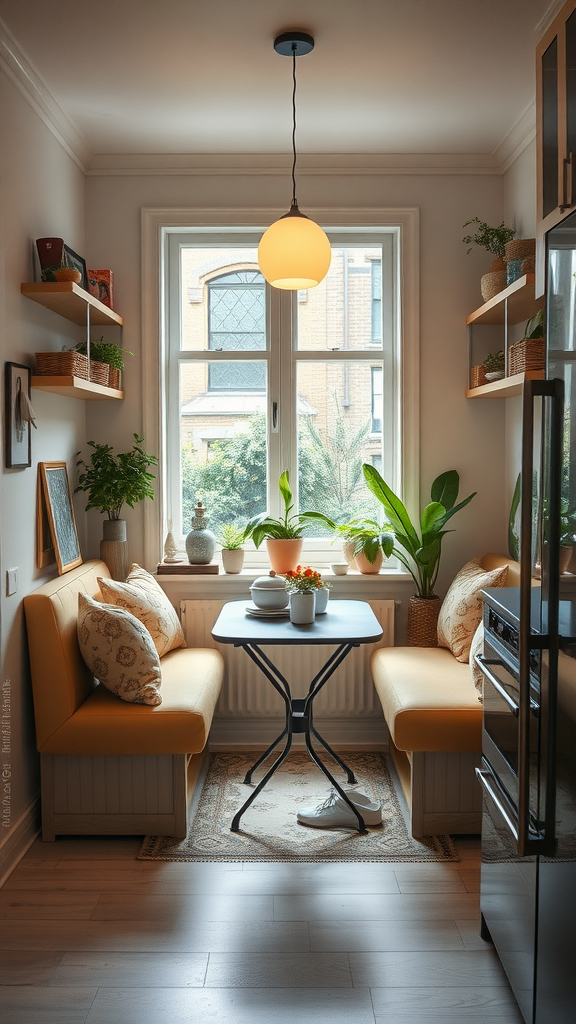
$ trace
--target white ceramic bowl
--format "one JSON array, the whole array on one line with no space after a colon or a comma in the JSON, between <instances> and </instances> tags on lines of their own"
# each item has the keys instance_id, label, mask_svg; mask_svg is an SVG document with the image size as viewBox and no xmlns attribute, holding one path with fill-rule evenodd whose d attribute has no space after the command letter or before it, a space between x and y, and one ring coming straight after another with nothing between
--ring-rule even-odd
<instances>
[{"instance_id":1,"label":"white ceramic bowl","mask_svg":"<svg viewBox=\"0 0 576 1024\"><path fill-rule=\"evenodd\" d=\"M257 608L280 610L286 608L289 602L289 595L285 588L283 579L278 581L279 585L274 587L266 586L259 586L257 580L250 588L253 603Z\"/></svg>"},{"instance_id":2,"label":"white ceramic bowl","mask_svg":"<svg viewBox=\"0 0 576 1024\"><path fill-rule=\"evenodd\" d=\"M349 569L349 564L346 562L340 562L338 563L332 563L330 567L332 571L335 575L346 575Z\"/></svg>"}]
</instances>

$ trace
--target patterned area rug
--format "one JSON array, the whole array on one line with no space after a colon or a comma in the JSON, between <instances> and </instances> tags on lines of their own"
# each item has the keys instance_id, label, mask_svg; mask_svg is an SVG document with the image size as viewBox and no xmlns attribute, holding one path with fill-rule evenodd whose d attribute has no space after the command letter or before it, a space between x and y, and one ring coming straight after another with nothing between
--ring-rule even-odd
<instances>
[{"instance_id":1,"label":"patterned area rug","mask_svg":"<svg viewBox=\"0 0 576 1024\"><path fill-rule=\"evenodd\" d=\"M433 836L420 841L411 838L401 804L403 800L393 765L380 753L347 753L342 756L355 773L359 790L382 803L383 826L369 829L367 836L348 830L323 830L299 825L295 816L300 807L315 805L327 796L331 785L305 752L293 751L241 819L241 831L233 834L229 829L234 814L247 798L250 788L242 783L245 773L258 757L254 752L213 754L197 810L186 839L181 841L166 837L146 837L137 859L152 860L219 862L297 861L304 862L397 862L408 861L421 862L454 861L459 859L450 836ZM262 766L256 774L256 784L261 780L263 772ZM332 763L329 768L340 782L342 773L336 774Z\"/></svg>"}]
</instances>

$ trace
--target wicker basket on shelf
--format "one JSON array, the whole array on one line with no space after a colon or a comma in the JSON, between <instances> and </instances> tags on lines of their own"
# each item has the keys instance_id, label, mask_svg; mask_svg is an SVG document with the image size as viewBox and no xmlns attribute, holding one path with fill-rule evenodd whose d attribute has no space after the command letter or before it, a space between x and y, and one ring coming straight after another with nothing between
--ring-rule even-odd
<instances>
[{"instance_id":1,"label":"wicker basket on shelf","mask_svg":"<svg viewBox=\"0 0 576 1024\"><path fill-rule=\"evenodd\" d=\"M534 371L543 370L545 366L545 343L543 338L535 339L525 338L510 347L508 355L508 372L509 376L526 371Z\"/></svg>"},{"instance_id":2,"label":"wicker basket on shelf","mask_svg":"<svg viewBox=\"0 0 576 1024\"><path fill-rule=\"evenodd\" d=\"M37 376L74 376L88 380L88 357L74 350L39 352L35 353Z\"/></svg>"},{"instance_id":3,"label":"wicker basket on shelf","mask_svg":"<svg viewBox=\"0 0 576 1024\"><path fill-rule=\"evenodd\" d=\"M110 368L108 364L95 360L91 360L90 365L90 381L105 386L109 386L109 370Z\"/></svg>"},{"instance_id":4,"label":"wicker basket on shelf","mask_svg":"<svg viewBox=\"0 0 576 1024\"><path fill-rule=\"evenodd\" d=\"M487 383L486 376L487 368L483 365L479 365L471 368L470 375L470 387L475 388L483 385Z\"/></svg>"},{"instance_id":5,"label":"wicker basket on shelf","mask_svg":"<svg viewBox=\"0 0 576 1024\"><path fill-rule=\"evenodd\" d=\"M109 365L109 375L108 386L115 389L120 390L121 386L121 371L117 368Z\"/></svg>"},{"instance_id":6,"label":"wicker basket on shelf","mask_svg":"<svg viewBox=\"0 0 576 1024\"><path fill-rule=\"evenodd\" d=\"M534 259L536 242L535 238L530 238L526 239L515 239L505 244L505 260L507 263L511 261L530 258Z\"/></svg>"}]
</instances>

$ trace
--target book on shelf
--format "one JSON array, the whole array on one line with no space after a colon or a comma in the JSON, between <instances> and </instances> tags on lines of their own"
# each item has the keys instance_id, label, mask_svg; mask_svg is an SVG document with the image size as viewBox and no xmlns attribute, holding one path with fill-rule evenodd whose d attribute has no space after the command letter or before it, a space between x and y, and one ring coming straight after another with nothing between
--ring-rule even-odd
<instances>
[{"instance_id":1,"label":"book on shelf","mask_svg":"<svg viewBox=\"0 0 576 1024\"><path fill-rule=\"evenodd\" d=\"M157 566L157 575L208 574L219 574L219 564L215 563L203 564L192 564L186 561L171 563L160 562Z\"/></svg>"}]
</instances>

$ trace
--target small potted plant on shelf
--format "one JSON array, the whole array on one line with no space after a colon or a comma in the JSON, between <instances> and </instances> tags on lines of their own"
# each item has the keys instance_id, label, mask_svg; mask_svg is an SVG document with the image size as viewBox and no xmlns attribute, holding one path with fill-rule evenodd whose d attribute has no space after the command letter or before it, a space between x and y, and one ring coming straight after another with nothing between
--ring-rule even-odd
<instances>
[{"instance_id":1,"label":"small potted plant on shelf","mask_svg":"<svg viewBox=\"0 0 576 1024\"><path fill-rule=\"evenodd\" d=\"M297 565L295 570L288 570L285 574L285 586L290 595L290 620L295 624L308 624L313 622L316 614L316 594L322 586L321 574L309 567Z\"/></svg>"},{"instance_id":2,"label":"small potted plant on shelf","mask_svg":"<svg viewBox=\"0 0 576 1024\"><path fill-rule=\"evenodd\" d=\"M494 381L503 378L505 362L503 349L494 354L489 353L484 360L482 364L472 367L471 372L471 387L475 388Z\"/></svg>"},{"instance_id":3,"label":"small potted plant on shelf","mask_svg":"<svg viewBox=\"0 0 576 1024\"><path fill-rule=\"evenodd\" d=\"M464 223L464 228L472 224L477 225L475 233L464 236L463 242L471 247L466 251L470 253L474 244L485 249L495 257L489 272L481 278L481 289L483 300L487 301L506 287L506 275L505 246L514 238L515 230L507 226L504 221L496 227L492 227L477 217Z\"/></svg>"},{"instance_id":4,"label":"small potted plant on shelf","mask_svg":"<svg viewBox=\"0 0 576 1024\"><path fill-rule=\"evenodd\" d=\"M110 570L113 579L124 581L128 572L127 555L126 522L119 517L124 503L133 508L136 503L148 498L155 499L151 483L156 477L147 470L158 463L157 457L146 454L142 447L143 438L135 433L132 449L125 453L114 454L111 446L90 441L87 445L93 449L89 463L80 458L76 465L85 469L80 474L75 492L84 491L88 493L88 502L85 510L95 509L108 515L108 519L103 522L103 539L100 546L100 554Z\"/></svg>"},{"instance_id":5,"label":"small potted plant on shelf","mask_svg":"<svg viewBox=\"0 0 576 1024\"><path fill-rule=\"evenodd\" d=\"M529 371L539 371L545 368L544 317L544 309L540 309L536 315L527 322L523 339L510 347L509 352L509 375Z\"/></svg>"},{"instance_id":6,"label":"small potted plant on shelf","mask_svg":"<svg viewBox=\"0 0 576 1024\"><path fill-rule=\"evenodd\" d=\"M104 342L103 335L99 340L91 342L90 347L91 360L108 366L108 376L107 385L119 390L121 382L121 373L124 368L124 354L132 355L133 353L113 342ZM81 342L76 346L76 350L85 355L87 354L87 342Z\"/></svg>"},{"instance_id":7,"label":"small potted plant on shelf","mask_svg":"<svg viewBox=\"0 0 576 1024\"><path fill-rule=\"evenodd\" d=\"M458 504L459 476L455 470L445 472L435 479L431 488L431 501L421 512L419 528L414 527L404 505L371 464L364 464L363 470L367 486L383 506L395 540L393 552L410 573L416 585L417 594L410 599L408 613L407 644L411 646L437 646L436 625L441 601L434 592L439 568L443 538L447 532L444 528L453 515L467 505L475 495L476 491Z\"/></svg>"},{"instance_id":8,"label":"small potted plant on shelf","mask_svg":"<svg viewBox=\"0 0 576 1024\"><path fill-rule=\"evenodd\" d=\"M275 520L265 512L252 517L246 525L243 535L243 541L252 538L258 549L265 538L271 567L277 573L284 574L289 570L294 570L299 560L303 544L303 532L306 525L311 521L324 519L320 513L308 512L293 514L293 496L289 483L289 473L286 469L279 478L279 488L284 504L284 517Z\"/></svg>"},{"instance_id":9,"label":"small potted plant on shelf","mask_svg":"<svg viewBox=\"0 0 576 1024\"><path fill-rule=\"evenodd\" d=\"M244 551L243 547L244 537L244 531L233 524L223 524L220 529L219 541L222 547L222 563L226 574L237 574L241 572L244 561Z\"/></svg>"}]
</instances>

